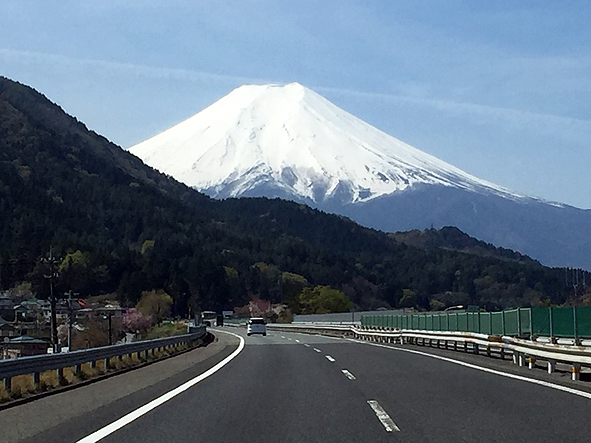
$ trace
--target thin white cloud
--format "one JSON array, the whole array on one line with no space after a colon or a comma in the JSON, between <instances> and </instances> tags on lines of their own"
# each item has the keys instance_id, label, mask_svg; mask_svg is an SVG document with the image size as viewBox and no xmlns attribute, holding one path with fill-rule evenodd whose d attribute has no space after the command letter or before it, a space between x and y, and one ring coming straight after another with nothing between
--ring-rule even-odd
<instances>
[{"instance_id":1,"label":"thin white cloud","mask_svg":"<svg viewBox=\"0 0 591 443\"><path fill-rule=\"evenodd\" d=\"M117 62L84 58L74 58L62 55L0 48L0 61L52 65L58 68L92 68L106 75L121 75L161 79L181 80L195 82L211 81L235 85L277 83L273 80L212 73L205 71L152 66L122 62ZM320 93L329 93L383 102L405 103L437 109L447 113L464 114L498 120L504 120L513 124L548 125L564 127L574 126L591 131L591 121L587 120L550 114L529 112L505 107L496 107L466 102L460 102L429 98L329 87L318 86L311 88Z\"/></svg>"},{"instance_id":2,"label":"thin white cloud","mask_svg":"<svg viewBox=\"0 0 591 443\"><path fill-rule=\"evenodd\" d=\"M116 62L101 60L81 58L74 58L62 55L0 48L0 60L7 62L30 63L44 65L51 64L59 69L68 68L91 68L106 75L122 75L161 79L183 80L195 82L212 81L236 84L257 83L266 83L266 80L249 78L240 76L224 75L201 71L175 68L159 67L122 62Z\"/></svg>"},{"instance_id":3,"label":"thin white cloud","mask_svg":"<svg viewBox=\"0 0 591 443\"><path fill-rule=\"evenodd\" d=\"M379 93L328 87L314 87L313 89L320 93L331 93L360 98L366 100L377 100L381 102L389 102L404 103L436 109L451 114L469 115L486 119L502 120L512 125L535 125L545 131L557 127L563 128L568 127L576 127L584 130L591 131L591 121L587 120L550 114L529 112L505 107L496 107L466 102L459 102L429 98L423 98L391 94Z\"/></svg>"},{"instance_id":4,"label":"thin white cloud","mask_svg":"<svg viewBox=\"0 0 591 443\"><path fill-rule=\"evenodd\" d=\"M62 55L0 48L0 61L25 64L52 65L58 69L78 69L91 68L96 72L109 76L130 76L169 80L177 80L195 82L213 82L227 84L233 87L243 84L254 84L277 83L272 80L228 75L185 69L152 66L121 62L117 62L84 58L74 58ZM587 120L550 114L536 113L503 107L496 107L466 102L460 102L430 98L373 92L339 88L318 86L311 88L320 93L330 93L363 99L384 102L403 103L436 109L449 114L470 115L472 119L499 120L514 126L525 125L534 126L545 132L553 132L555 128L576 127L580 131L591 131L591 121Z\"/></svg>"}]
</instances>

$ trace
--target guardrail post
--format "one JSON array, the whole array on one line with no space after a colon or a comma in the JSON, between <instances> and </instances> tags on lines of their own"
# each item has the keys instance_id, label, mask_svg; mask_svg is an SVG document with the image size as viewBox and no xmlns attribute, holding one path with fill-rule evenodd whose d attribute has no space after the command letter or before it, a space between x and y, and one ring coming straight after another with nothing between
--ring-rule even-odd
<instances>
[{"instance_id":1,"label":"guardrail post","mask_svg":"<svg viewBox=\"0 0 591 443\"><path fill-rule=\"evenodd\" d=\"M575 381L580 380L580 376L581 364L579 363L574 363L572 366L571 372L572 376L572 380Z\"/></svg>"},{"instance_id":2,"label":"guardrail post","mask_svg":"<svg viewBox=\"0 0 591 443\"><path fill-rule=\"evenodd\" d=\"M58 379L58 383L60 383L60 381L64 376L64 369L62 368L58 368L56 371Z\"/></svg>"},{"instance_id":3,"label":"guardrail post","mask_svg":"<svg viewBox=\"0 0 591 443\"><path fill-rule=\"evenodd\" d=\"M521 352L519 353L518 354L518 365L519 367L523 367L525 364L525 356Z\"/></svg>"},{"instance_id":4,"label":"guardrail post","mask_svg":"<svg viewBox=\"0 0 591 443\"><path fill-rule=\"evenodd\" d=\"M75 375L76 374L80 374L82 372L82 368L81 364L76 364L74 368Z\"/></svg>"},{"instance_id":5,"label":"guardrail post","mask_svg":"<svg viewBox=\"0 0 591 443\"><path fill-rule=\"evenodd\" d=\"M33 380L35 385L38 386L40 383L40 375L42 375L38 372L35 372L33 375Z\"/></svg>"},{"instance_id":6,"label":"guardrail post","mask_svg":"<svg viewBox=\"0 0 591 443\"><path fill-rule=\"evenodd\" d=\"M97 361L96 360L92 360L90 363L90 367L93 369L96 368L97 364Z\"/></svg>"},{"instance_id":7,"label":"guardrail post","mask_svg":"<svg viewBox=\"0 0 591 443\"><path fill-rule=\"evenodd\" d=\"M522 336L521 331L521 322L520 309L522 308L517 308L517 337L521 337Z\"/></svg>"},{"instance_id":8,"label":"guardrail post","mask_svg":"<svg viewBox=\"0 0 591 443\"><path fill-rule=\"evenodd\" d=\"M547 363L547 370L548 374L551 374L555 372L556 365L556 361L554 360L549 360Z\"/></svg>"},{"instance_id":9,"label":"guardrail post","mask_svg":"<svg viewBox=\"0 0 591 443\"><path fill-rule=\"evenodd\" d=\"M10 393L11 389L11 377L5 377L3 380L4 389L6 393Z\"/></svg>"},{"instance_id":10,"label":"guardrail post","mask_svg":"<svg viewBox=\"0 0 591 443\"><path fill-rule=\"evenodd\" d=\"M110 358L108 357L104 359L104 363L105 371L109 369L110 369Z\"/></svg>"},{"instance_id":11,"label":"guardrail post","mask_svg":"<svg viewBox=\"0 0 591 443\"><path fill-rule=\"evenodd\" d=\"M528 367L530 370L535 368L535 363L536 359L534 357L530 357L526 360L528 361Z\"/></svg>"}]
</instances>

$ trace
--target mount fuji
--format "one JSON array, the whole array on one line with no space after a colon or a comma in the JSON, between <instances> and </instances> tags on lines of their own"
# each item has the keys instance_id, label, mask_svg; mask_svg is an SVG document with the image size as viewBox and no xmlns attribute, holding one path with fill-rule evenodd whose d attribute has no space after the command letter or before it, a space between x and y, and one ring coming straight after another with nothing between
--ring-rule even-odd
<instances>
[{"instance_id":1,"label":"mount fuji","mask_svg":"<svg viewBox=\"0 0 591 443\"><path fill-rule=\"evenodd\" d=\"M452 225L482 240L532 256L547 265L591 268L591 238L591 212L522 195L478 178L409 145L383 132L341 109L313 91L297 83L284 85L249 85L240 87L185 121L131 148L131 152L149 165L215 198L242 197L277 197L296 201L327 211L347 216L363 225L390 232Z\"/></svg>"}]
</instances>

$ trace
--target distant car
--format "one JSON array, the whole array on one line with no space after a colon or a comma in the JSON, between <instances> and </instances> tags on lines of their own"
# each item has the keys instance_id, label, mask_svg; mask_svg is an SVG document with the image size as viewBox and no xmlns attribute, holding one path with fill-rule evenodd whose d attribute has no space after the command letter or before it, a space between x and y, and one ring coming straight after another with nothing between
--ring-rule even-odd
<instances>
[{"instance_id":1,"label":"distant car","mask_svg":"<svg viewBox=\"0 0 591 443\"><path fill-rule=\"evenodd\" d=\"M266 337L266 324L264 318L258 318L254 317L256 318L252 318L248 321L247 328L247 336L254 334L261 334Z\"/></svg>"}]
</instances>

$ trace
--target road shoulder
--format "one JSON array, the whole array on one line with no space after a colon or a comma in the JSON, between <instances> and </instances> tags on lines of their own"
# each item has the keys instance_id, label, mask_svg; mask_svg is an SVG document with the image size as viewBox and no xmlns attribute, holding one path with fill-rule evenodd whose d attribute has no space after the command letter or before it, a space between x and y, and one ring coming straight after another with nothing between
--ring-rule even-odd
<instances>
[{"instance_id":1,"label":"road shoulder","mask_svg":"<svg viewBox=\"0 0 591 443\"><path fill-rule=\"evenodd\" d=\"M161 361L71 390L46 397L5 410L0 413L0 440L4 443L18 442L37 435L83 415L91 413L141 391L152 392L154 386L175 383L177 378L183 378L183 372L193 373L193 369L216 365L219 354L224 354L227 349L236 347L239 340L229 334L217 334L208 346L195 349L177 356ZM168 378L171 382L167 383Z\"/></svg>"}]
</instances>

